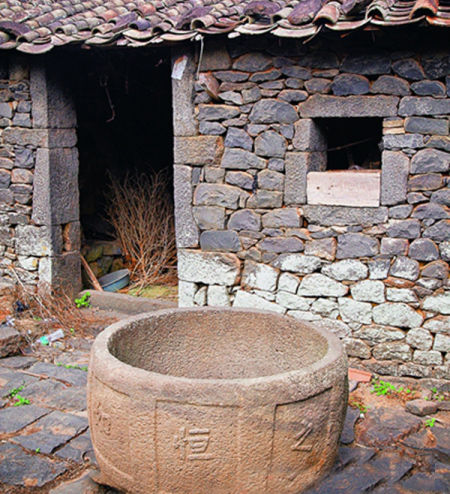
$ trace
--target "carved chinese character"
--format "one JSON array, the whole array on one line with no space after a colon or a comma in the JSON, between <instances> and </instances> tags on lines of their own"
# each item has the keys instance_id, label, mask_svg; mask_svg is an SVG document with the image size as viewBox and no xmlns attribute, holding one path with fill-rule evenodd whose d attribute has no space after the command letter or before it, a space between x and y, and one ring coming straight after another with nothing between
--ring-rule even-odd
<instances>
[{"instance_id":1,"label":"carved chinese character","mask_svg":"<svg viewBox=\"0 0 450 494\"><path fill-rule=\"evenodd\" d=\"M295 437L296 443L290 448L294 451L312 451L312 445L305 445L303 444L305 440L313 430L313 424L304 420L303 420L300 427L299 431Z\"/></svg>"},{"instance_id":2,"label":"carved chinese character","mask_svg":"<svg viewBox=\"0 0 450 494\"><path fill-rule=\"evenodd\" d=\"M210 429L199 429L195 428L189 429L183 427L179 429L179 434L174 435L174 446L176 449L180 449L180 455L181 459L196 460L207 460L212 459L212 455L207 453L210 437Z\"/></svg>"}]
</instances>

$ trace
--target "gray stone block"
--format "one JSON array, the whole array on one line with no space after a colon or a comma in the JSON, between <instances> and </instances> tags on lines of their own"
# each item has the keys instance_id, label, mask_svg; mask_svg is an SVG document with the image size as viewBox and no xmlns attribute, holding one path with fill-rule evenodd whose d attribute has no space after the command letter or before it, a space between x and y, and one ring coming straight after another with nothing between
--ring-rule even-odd
<instances>
[{"instance_id":1,"label":"gray stone block","mask_svg":"<svg viewBox=\"0 0 450 494\"><path fill-rule=\"evenodd\" d=\"M423 237L430 238L433 240L440 242L448 241L450 238L450 220L441 220L425 229L423 233Z\"/></svg>"},{"instance_id":2,"label":"gray stone block","mask_svg":"<svg viewBox=\"0 0 450 494\"><path fill-rule=\"evenodd\" d=\"M366 94L369 92L369 80L365 77L361 75L353 74L340 74L335 77L331 85L331 89L334 95L339 96L355 95Z\"/></svg>"},{"instance_id":3,"label":"gray stone block","mask_svg":"<svg viewBox=\"0 0 450 494\"><path fill-rule=\"evenodd\" d=\"M322 264L322 260L314 256L308 256L301 254L282 254L274 261L273 265L283 271L287 271L295 273L300 275L309 274L319 269Z\"/></svg>"},{"instance_id":4,"label":"gray stone block","mask_svg":"<svg viewBox=\"0 0 450 494\"><path fill-rule=\"evenodd\" d=\"M392 205L401 203L406 201L408 175L409 173L409 159L403 152L385 151L382 154L381 190L381 196L380 201L382 205Z\"/></svg>"},{"instance_id":5,"label":"gray stone block","mask_svg":"<svg viewBox=\"0 0 450 494\"><path fill-rule=\"evenodd\" d=\"M181 79L171 79L172 87L173 128L174 130L174 135L180 137L193 136L197 134L197 122L195 116L195 110L193 94L196 69L197 69L192 50L185 47L174 47L172 53L172 68L176 61L181 59L183 56L187 57L187 62L183 73Z\"/></svg>"},{"instance_id":6,"label":"gray stone block","mask_svg":"<svg viewBox=\"0 0 450 494\"><path fill-rule=\"evenodd\" d=\"M62 249L62 239L61 228L55 228L51 226L18 225L15 230L16 240L16 253L20 255L43 257L44 256L53 256L61 253Z\"/></svg>"},{"instance_id":7,"label":"gray stone block","mask_svg":"<svg viewBox=\"0 0 450 494\"><path fill-rule=\"evenodd\" d=\"M411 173L416 174L437 172L435 173L447 173L450 168L450 153L434 149L423 149L416 153L411 160Z\"/></svg>"},{"instance_id":8,"label":"gray stone block","mask_svg":"<svg viewBox=\"0 0 450 494\"><path fill-rule=\"evenodd\" d=\"M287 152L285 159L285 178L284 201L286 205L303 204L306 202L306 178L308 171L318 171L326 168L326 153L318 152Z\"/></svg>"},{"instance_id":9,"label":"gray stone block","mask_svg":"<svg viewBox=\"0 0 450 494\"><path fill-rule=\"evenodd\" d=\"M446 89L445 85L441 82L437 81L424 80L411 84L411 88L414 93L420 96L431 96L439 98L445 97L446 93Z\"/></svg>"},{"instance_id":10,"label":"gray stone block","mask_svg":"<svg viewBox=\"0 0 450 494\"><path fill-rule=\"evenodd\" d=\"M34 186L32 219L36 224L47 225L63 224L79 220L79 198L78 175L78 152L76 148L63 148L47 149L37 149L36 156L36 164L34 176Z\"/></svg>"},{"instance_id":11,"label":"gray stone block","mask_svg":"<svg viewBox=\"0 0 450 494\"><path fill-rule=\"evenodd\" d=\"M408 204L404 204L404 205L395 206L389 208L389 217L395 219L405 219L409 216L412 211L412 206Z\"/></svg>"},{"instance_id":12,"label":"gray stone block","mask_svg":"<svg viewBox=\"0 0 450 494\"><path fill-rule=\"evenodd\" d=\"M364 96L356 95L343 98L338 96L324 95L315 94L306 101L299 104L299 109L301 117L321 118L330 117L388 117L397 115L397 106L399 98L394 96Z\"/></svg>"},{"instance_id":13,"label":"gray stone block","mask_svg":"<svg viewBox=\"0 0 450 494\"><path fill-rule=\"evenodd\" d=\"M271 190L275 190L282 191L284 183L284 174L274 171L265 169L259 172L257 177L258 183L258 187L262 189Z\"/></svg>"},{"instance_id":14,"label":"gray stone block","mask_svg":"<svg viewBox=\"0 0 450 494\"><path fill-rule=\"evenodd\" d=\"M215 136L197 136L193 137L174 137L174 163L177 165L181 164L194 165L210 165L219 163L223 153L223 142L221 137Z\"/></svg>"},{"instance_id":15,"label":"gray stone block","mask_svg":"<svg viewBox=\"0 0 450 494\"><path fill-rule=\"evenodd\" d=\"M272 65L272 58L260 52L254 52L252 53L248 53L241 56L233 63L233 69L241 71L249 72L253 72L264 71Z\"/></svg>"},{"instance_id":16,"label":"gray stone block","mask_svg":"<svg viewBox=\"0 0 450 494\"><path fill-rule=\"evenodd\" d=\"M237 233L233 231L218 231L212 230L203 232L200 236L200 246L203 251L233 252L237 252L241 249L241 245Z\"/></svg>"},{"instance_id":17,"label":"gray stone block","mask_svg":"<svg viewBox=\"0 0 450 494\"><path fill-rule=\"evenodd\" d=\"M12 106L11 104L7 103L0 103L0 117L4 118L11 119L13 115Z\"/></svg>"},{"instance_id":18,"label":"gray stone block","mask_svg":"<svg viewBox=\"0 0 450 494\"><path fill-rule=\"evenodd\" d=\"M192 206L192 168L185 166L174 166L174 194L175 216L176 239L178 248L189 247L195 247L198 245L199 231L193 215Z\"/></svg>"},{"instance_id":19,"label":"gray stone block","mask_svg":"<svg viewBox=\"0 0 450 494\"><path fill-rule=\"evenodd\" d=\"M302 241L296 237L268 237L259 242L258 246L262 251L269 252L279 253L300 252L304 250L304 245Z\"/></svg>"},{"instance_id":20,"label":"gray stone block","mask_svg":"<svg viewBox=\"0 0 450 494\"><path fill-rule=\"evenodd\" d=\"M226 148L221 162L221 168L238 169L245 170L251 168L264 169L266 166L266 161L250 152L242 149L234 148Z\"/></svg>"},{"instance_id":21,"label":"gray stone block","mask_svg":"<svg viewBox=\"0 0 450 494\"><path fill-rule=\"evenodd\" d=\"M244 149L248 151L252 151L253 147L253 139L249 136L247 132L241 129L230 127L228 129L224 143L226 147L235 148L239 148Z\"/></svg>"},{"instance_id":22,"label":"gray stone block","mask_svg":"<svg viewBox=\"0 0 450 494\"><path fill-rule=\"evenodd\" d=\"M281 72L277 69L272 69L261 72L256 72L249 77L249 81L259 83L267 81L273 81L277 79L281 76Z\"/></svg>"},{"instance_id":23,"label":"gray stone block","mask_svg":"<svg viewBox=\"0 0 450 494\"><path fill-rule=\"evenodd\" d=\"M225 220L225 209L220 207L208 206L194 206L193 209L193 215L198 226L202 230L220 230L224 228Z\"/></svg>"},{"instance_id":24,"label":"gray stone block","mask_svg":"<svg viewBox=\"0 0 450 494\"><path fill-rule=\"evenodd\" d=\"M255 209L262 208L279 208L282 206L283 194L277 191L262 190L258 190L247 200L247 207Z\"/></svg>"},{"instance_id":25,"label":"gray stone block","mask_svg":"<svg viewBox=\"0 0 450 494\"><path fill-rule=\"evenodd\" d=\"M304 206L303 211L304 215L309 223L318 224L324 226L336 226L357 225L368 226L380 223L385 223L388 218L388 209L385 207L374 208L366 207L359 208L336 206Z\"/></svg>"},{"instance_id":26,"label":"gray stone block","mask_svg":"<svg viewBox=\"0 0 450 494\"><path fill-rule=\"evenodd\" d=\"M305 249L305 255L314 255L327 260L332 261L335 259L337 246L336 239L331 237L332 238L326 238L314 240L306 242Z\"/></svg>"},{"instance_id":27,"label":"gray stone block","mask_svg":"<svg viewBox=\"0 0 450 494\"><path fill-rule=\"evenodd\" d=\"M435 190L440 188L443 184L442 176L439 174L428 173L430 174L415 175L408 179L408 191L422 191Z\"/></svg>"},{"instance_id":28,"label":"gray stone block","mask_svg":"<svg viewBox=\"0 0 450 494\"><path fill-rule=\"evenodd\" d=\"M212 253L189 250L179 250L178 255L178 271L179 279L185 281L208 284L212 281L217 285L223 285L232 286L235 284L240 272L240 267L241 263L235 254L227 253Z\"/></svg>"},{"instance_id":29,"label":"gray stone block","mask_svg":"<svg viewBox=\"0 0 450 494\"><path fill-rule=\"evenodd\" d=\"M273 130L268 131L264 132L257 137L255 141L255 153L260 156L267 157L274 157L283 158L285 154L287 146L286 139Z\"/></svg>"},{"instance_id":30,"label":"gray stone block","mask_svg":"<svg viewBox=\"0 0 450 494\"><path fill-rule=\"evenodd\" d=\"M341 317L343 321L349 323L353 322L365 324L370 324L372 321L372 307L371 303L358 301L350 298L338 298L339 305L339 309Z\"/></svg>"},{"instance_id":31,"label":"gray stone block","mask_svg":"<svg viewBox=\"0 0 450 494\"><path fill-rule=\"evenodd\" d=\"M230 119L235 117L239 115L240 113L239 107L235 106L214 104L206 105L208 104L204 104L199 106L199 112L198 116L199 120L211 121L224 120Z\"/></svg>"},{"instance_id":32,"label":"gray stone block","mask_svg":"<svg viewBox=\"0 0 450 494\"><path fill-rule=\"evenodd\" d=\"M250 261L246 261L242 276L242 284L250 288L272 292L276 290L279 273L278 270L267 265Z\"/></svg>"},{"instance_id":33,"label":"gray stone block","mask_svg":"<svg viewBox=\"0 0 450 494\"><path fill-rule=\"evenodd\" d=\"M409 257L416 260L421 261L431 261L435 260L439 258L439 250L436 244L432 240L424 238L420 238L422 239L417 239L412 242L409 248Z\"/></svg>"},{"instance_id":34,"label":"gray stone block","mask_svg":"<svg viewBox=\"0 0 450 494\"><path fill-rule=\"evenodd\" d=\"M249 118L252 123L269 123L286 124L293 123L298 120L298 115L294 107L288 103L272 99L264 99L255 103L251 112Z\"/></svg>"},{"instance_id":35,"label":"gray stone block","mask_svg":"<svg viewBox=\"0 0 450 494\"><path fill-rule=\"evenodd\" d=\"M443 189L432 193L430 200L434 203L441 204L446 206L450 206L450 189L446 188L448 189Z\"/></svg>"},{"instance_id":36,"label":"gray stone block","mask_svg":"<svg viewBox=\"0 0 450 494\"><path fill-rule=\"evenodd\" d=\"M295 208L285 208L281 209L276 209L262 216L262 223L264 228L280 228L287 227L296 228L300 226L300 219L299 210Z\"/></svg>"},{"instance_id":37,"label":"gray stone block","mask_svg":"<svg viewBox=\"0 0 450 494\"><path fill-rule=\"evenodd\" d=\"M33 148L44 147L48 147L49 141L49 131L46 129L36 129L14 128L10 127L3 130L2 135L4 144L8 144L22 146L29 146Z\"/></svg>"},{"instance_id":38,"label":"gray stone block","mask_svg":"<svg viewBox=\"0 0 450 494\"><path fill-rule=\"evenodd\" d=\"M260 215L249 209L244 209L237 211L231 215L227 225L228 229L235 230L242 230L259 231L261 228L261 220Z\"/></svg>"},{"instance_id":39,"label":"gray stone block","mask_svg":"<svg viewBox=\"0 0 450 494\"><path fill-rule=\"evenodd\" d=\"M412 239L414 239L420 236L420 221L413 219L401 221L402 220L393 220L391 221L387 230L387 235L390 237Z\"/></svg>"},{"instance_id":40,"label":"gray stone block","mask_svg":"<svg viewBox=\"0 0 450 494\"><path fill-rule=\"evenodd\" d=\"M382 53L362 53L360 54L351 54L346 56L341 66L341 71L348 72L359 74L370 75L385 74L390 72L390 58Z\"/></svg>"},{"instance_id":41,"label":"gray stone block","mask_svg":"<svg viewBox=\"0 0 450 494\"><path fill-rule=\"evenodd\" d=\"M381 239L381 248L380 252L382 256L383 255L390 257L401 255L406 255L408 251L408 246L409 244L407 239L391 238L385 238L387 237Z\"/></svg>"},{"instance_id":42,"label":"gray stone block","mask_svg":"<svg viewBox=\"0 0 450 494\"><path fill-rule=\"evenodd\" d=\"M429 136L431 137L426 137L425 142L426 147L429 147L443 150L449 152L450 152L450 137L444 136Z\"/></svg>"},{"instance_id":43,"label":"gray stone block","mask_svg":"<svg viewBox=\"0 0 450 494\"><path fill-rule=\"evenodd\" d=\"M362 280L366 278L368 274L368 270L367 266L360 261L356 260L348 259L349 260L344 260L325 265L322 269L322 273L335 279L339 281L349 280L350 281L355 281Z\"/></svg>"},{"instance_id":44,"label":"gray stone block","mask_svg":"<svg viewBox=\"0 0 450 494\"><path fill-rule=\"evenodd\" d=\"M419 277L419 270L420 272L419 264L417 261L404 256L398 256L395 260L390 269L390 275L396 277L414 281Z\"/></svg>"},{"instance_id":45,"label":"gray stone block","mask_svg":"<svg viewBox=\"0 0 450 494\"><path fill-rule=\"evenodd\" d=\"M322 274L308 274L303 279L297 292L299 296L337 297L341 297L347 294L348 290L348 287Z\"/></svg>"},{"instance_id":46,"label":"gray stone block","mask_svg":"<svg viewBox=\"0 0 450 494\"><path fill-rule=\"evenodd\" d=\"M400 76L410 80L417 81L421 80L425 78L424 72L422 68L416 60L412 58L402 59L393 62L392 67L395 73Z\"/></svg>"},{"instance_id":47,"label":"gray stone block","mask_svg":"<svg viewBox=\"0 0 450 494\"><path fill-rule=\"evenodd\" d=\"M381 303L385 302L385 286L382 281L368 280L358 282L351 287L351 294L353 298L358 301L366 302Z\"/></svg>"},{"instance_id":48,"label":"gray stone block","mask_svg":"<svg viewBox=\"0 0 450 494\"><path fill-rule=\"evenodd\" d=\"M424 143L424 137L420 134L387 134L383 136L383 144L385 149L389 149L406 148L413 149L423 147Z\"/></svg>"},{"instance_id":49,"label":"gray stone block","mask_svg":"<svg viewBox=\"0 0 450 494\"><path fill-rule=\"evenodd\" d=\"M372 84L371 88L371 92L374 93L394 95L405 96L410 94L409 84L404 80L398 77L386 75L382 75Z\"/></svg>"},{"instance_id":50,"label":"gray stone block","mask_svg":"<svg viewBox=\"0 0 450 494\"><path fill-rule=\"evenodd\" d=\"M337 259L345 259L361 257L372 257L379 253L379 241L373 237L358 233L348 233L338 236L338 244L336 256Z\"/></svg>"},{"instance_id":51,"label":"gray stone block","mask_svg":"<svg viewBox=\"0 0 450 494\"><path fill-rule=\"evenodd\" d=\"M326 151L327 147L326 139L317 123L313 120L304 118L295 123L295 134L292 143L295 149L302 151Z\"/></svg>"},{"instance_id":52,"label":"gray stone block","mask_svg":"<svg viewBox=\"0 0 450 494\"><path fill-rule=\"evenodd\" d=\"M201 121L199 125L199 131L201 134L208 135L221 135L225 133L226 132L226 128L221 124L217 122L215 122Z\"/></svg>"},{"instance_id":53,"label":"gray stone block","mask_svg":"<svg viewBox=\"0 0 450 494\"><path fill-rule=\"evenodd\" d=\"M225 182L231 185L235 185L246 190L252 190L254 186L255 181L255 177L249 173L238 171L232 171L226 173Z\"/></svg>"},{"instance_id":54,"label":"gray stone block","mask_svg":"<svg viewBox=\"0 0 450 494\"><path fill-rule=\"evenodd\" d=\"M308 96L308 94L306 91L290 89L281 90L278 96L280 99L289 103L295 104L306 100Z\"/></svg>"},{"instance_id":55,"label":"gray stone block","mask_svg":"<svg viewBox=\"0 0 450 494\"><path fill-rule=\"evenodd\" d=\"M383 325L410 328L420 327L423 321L422 315L406 304L402 303L389 303L381 304L373 308L373 318L375 323Z\"/></svg>"},{"instance_id":56,"label":"gray stone block","mask_svg":"<svg viewBox=\"0 0 450 494\"><path fill-rule=\"evenodd\" d=\"M194 205L216 206L225 207L232 209L237 209L240 195L240 190L237 188L232 186L219 184L207 184L203 183L198 185L195 190L194 197Z\"/></svg>"},{"instance_id":57,"label":"gray stone block","mask_svg":"<svg viewBox=\"0 0 450 494\"><path fill-rule=\"evenodd\" d=\"M398 114L402 116L425 115L432 116L450 114L450 99L435 99L430 97L407 96L401 99Z\"/></svg>"},{"instance_id":58,"label":"gray stone block","mask_svg":"<svg viewBox=\"0 0 450 494\"><path fill-rule=\"evenodd\" d=\"M411 217L419 219L444 219L449 218L449 211L447 207L434 202L429 203L421 204L415 207Z\"/></svg>"},{"instance_id":59,"label":"gray stone block","mask_svg":"<svg viewBox=\"0 0 450 494\"><path fill-rule=\"evenodd\" d=\"M405 131L407 132L424 134L441 135L445 136L449 134L449 123L447 120L441 119L421 117L408 117L405 121Z\"/></svg>"},{"instance_id":60,"label":"gray stone block","mask_svg":"<svg viewBox=\"0 0 450 494\"><path fill-rule=\"evenodd\" d=\"M39 265L39 286L43 284L44 291L49 284L56 289L61 289L70 296L74 297L78 294L82 287L81 276L81 264L79 252L70 252L57 256L45 257L40 260Z\"/></svg>"}]
</instances>

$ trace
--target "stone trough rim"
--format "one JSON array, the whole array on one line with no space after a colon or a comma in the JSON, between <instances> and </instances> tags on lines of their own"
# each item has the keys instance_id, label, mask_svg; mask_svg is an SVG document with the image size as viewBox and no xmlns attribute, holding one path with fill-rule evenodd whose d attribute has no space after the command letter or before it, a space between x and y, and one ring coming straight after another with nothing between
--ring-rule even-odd
<instances>
[{"instance_id":1,"label":"stone trough rim","mask_svg":"<svg viewBox=\"0 0 450 494\"><path fill-rule=\"evenodd\" d=\"M263 383L265 388L269 386L273 388L282 383L286 387L286 381L291 382L297 391L304 386L308 388L308 383L302 383L302 377L323 371L320 388L327 388L326 370L333 367L334 362L346 359L342 344L338 337L330 331L324 329L288 316L265 310L227 307L195 307L193 308L179 308L165 309L145 313L130 317L109 326L95 339L91 352L91 364L95 360L95 377L104 382L114 381L122 388L124 393L129 392L127 376L132 374L133 386L139 385L140 389L154 389L155 385L159 388L170 386L175 388L184 387L189 384L198 387L206 388L210 387L219 388L230 388L230 392L237 384L241 388L259 388ZM179 313L230 312L248 314L264 314L281 320L288 319L316 332L327 341L327 352L322 358L303 367L285 372L270 375L244 378L196 378L170 375L143 369L124 362L111 354L108 348L108 343L114 334L127 328L132 323L146 319L173 314L175 312Z\"/></svg>"}]
</instances>

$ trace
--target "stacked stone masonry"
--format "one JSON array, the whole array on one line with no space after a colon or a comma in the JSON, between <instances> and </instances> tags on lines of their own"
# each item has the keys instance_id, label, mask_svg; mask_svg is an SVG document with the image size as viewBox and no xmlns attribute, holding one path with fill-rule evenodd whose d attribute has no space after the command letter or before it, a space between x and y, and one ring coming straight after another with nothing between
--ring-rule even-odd
<instances>
[{"instance_id":1,"label":"stacked stone masonry","mask_svg":"<svg viewBox=\"0 0 450 494\"><path fill-rule=\"evenodd\" d=\"M181 306L205 305L251 307L272 310L321 325L337 333L345 343L349 356L380 374L450 379L450 286L448 281L450 253L449 182L450 150L449 124L450 106L450 52L414 54L410 52L386 51L353 54L336 47L336 53L304 48L289 56L270 44L264 51L251 49L241 42L205 47L198 78L196 74L198 58L190 54L182 80L174 80L175 194ZM379 203L376 207L308 204L306 184L309 171L326 171L326 137L320 133L315 119L326 118L378 117L382 119L382 146Z\"/></svg>"},{"instance_id":2,"label":"stacked stone masonry","mask_svg":"<svg viewBox=\"0 0 450 494\"><path fill-rule=\"evenodd\" d=\"M44 66L17 55L3 55L0 67L0 276L4 280L19 281L27 285L65 285L76 291L79 287L80 268L79 253L80 232L78 212L78 152L76 148L75 114L63 93L61 84L50 79Z\"/></svg>"}]
</instances>

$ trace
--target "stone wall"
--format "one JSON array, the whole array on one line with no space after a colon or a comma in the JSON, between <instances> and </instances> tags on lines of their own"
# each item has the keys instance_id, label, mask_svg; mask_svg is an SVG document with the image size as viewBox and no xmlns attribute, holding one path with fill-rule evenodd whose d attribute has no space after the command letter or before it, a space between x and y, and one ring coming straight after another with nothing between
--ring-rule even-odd
<instances>
[{"instance_id":1,"label":"stone wall","mask_svg":"<svg viewBox=\"0 0 450 494\"><path fill-rule=\"evenodd\" d=\"M46 284L59 285L71 292L76 292L80 286L78 194L78 153L76 147L76 123L75 112L69 95L65 93L63 82L58 78L56 69L47 70L42 60L33 60L15 55L3 54L0 62L0 278L16 282L16 276L24 283L29 285Z\"/></svg>"},{"instance_id":2,"label":"stone wall","mask_svg":"<svg viewBox=\"0 0 450 494\"><path fill-rule=\"evenodd\" d=\"M425 377L450 378L450 298L448 276L450 255L449 186L450 141L449 134L450 94L450 54L425 51L418 55L396 49L350 51L342 44L309 49L291 42L289 50L260 38L259 49L246 48L245 43L207 45L196 80L197 59L182 49L174 53L175 192L180 306L246 306L272 310L324 326L343 338L350 357L381 374ZM382 151L376 207L308 204L307 177L310 171L326 171L327 144L316 118L378 117L382 119ZM182 77L177 70L186 63Z\"/></svg>"}]
</instances>

